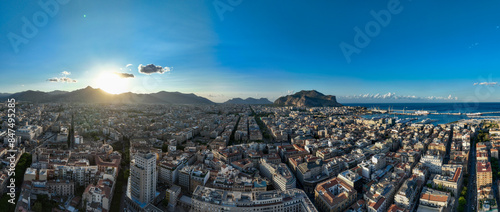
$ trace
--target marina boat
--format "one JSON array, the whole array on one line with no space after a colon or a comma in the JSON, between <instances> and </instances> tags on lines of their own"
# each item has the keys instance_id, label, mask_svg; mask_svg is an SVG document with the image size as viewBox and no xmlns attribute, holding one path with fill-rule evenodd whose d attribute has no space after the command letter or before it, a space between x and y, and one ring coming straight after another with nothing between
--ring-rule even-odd
<instances>
[{"instance_id":1,"label":"marina boat","mask_svg":"<svg viewBox=\"0 0 500 212\"><path fill-rule=\"evenodd\" d=\"M384 110L379 108L371 108L368 110L372 110L370 111L378 113L383 113L383 114L388 112L388 110Z\"/></svg>"},{"instance_id":2,"label":"marina boat","mask_svg":"<svg viewBox=\"0 0 500 212\"><path fill-rule=\"evenodd\" d=\"M413 113L416 115L428 115L429 113L429 111L419 110L418 110Z\"/></svg>"},{"instance_id":3,"label":"marina boat","mask_svg":"<svg viewBox=\"0 0 500 212\"><path fill-rule=\"evenodd\" d=\"M429 124L435 122L439 121L438 120L427 118L420 121L421 124Z\"/></svg>"},{"instance_id":4,"label":"marina boat","mask_svg":"<svg viewBox=\"0 0 500 212\"><path fill-rule=\"evenodd\" d=\"M410 122L414 120L418 120L415 118L407 118L403 119L400 119L396 120L396 123L402 123L402 124Z\"/></svg>"}]
</instances>

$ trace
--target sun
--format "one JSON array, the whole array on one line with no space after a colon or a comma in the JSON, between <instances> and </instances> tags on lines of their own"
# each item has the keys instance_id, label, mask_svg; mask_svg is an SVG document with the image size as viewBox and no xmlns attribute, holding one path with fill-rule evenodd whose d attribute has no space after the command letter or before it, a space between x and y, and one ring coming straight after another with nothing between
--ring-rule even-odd
<instances>
[{"instance_id":1,"label":"sun","mask_svg":"<svg viewBox=\"0 0 500 212\"><path fill-rule=\"evenodd\" d=\"M116 74L111 72L105 72L101 74L100 74L96 81L97 87L108 93L113 94L118 94L126 92L130 91L129 90L128 80L124 78L122 78Z\"/></svg>"}]
</instances>

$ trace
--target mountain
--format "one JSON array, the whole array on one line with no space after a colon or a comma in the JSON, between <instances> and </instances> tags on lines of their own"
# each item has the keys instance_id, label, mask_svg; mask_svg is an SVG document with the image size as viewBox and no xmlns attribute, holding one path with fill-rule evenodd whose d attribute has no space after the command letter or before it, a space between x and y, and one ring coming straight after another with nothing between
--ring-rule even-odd
<instances>
[{"instance_id":1,"label":"mountain","mask_svg":"<svg viewBox=\"0 0 500 212\"><path fill-rule=\"evenodd\" d=\"M176 104L214 104L213 102L205 98L197 96L194 94L187 94L176 92L168 92L162 91L157 93L145 94L136 94L131 92L119 94L110 94L100 89L95 89L89 86L88 87L70 92L60 91L45 92L39 91L33 91L31 90L12 94L8 96L0 97L0 100L4 100L8 98L14 98L18 101L23 101L44 103L57 102L80 103L148 103L159 104L163 103Z\"/></svg>"},{"instance_id":2,"label":"mountain","mask_svg":"<svg viewBox=\"0 0 500 212\"><path fill-rule=\"evenodd\" d=\"M56 91L48 92L48 94L53 95L63 94L68 93L68 91L54 90Z\"/></svg>"},{"instance_id":3,"label":"mountain","mask_svg":"<svg viewBox=\"0 0 500 212\"><path fill-rule=\"evenodd\" d=\"M192 93L188 94L184 94L179 92L168 92L162 91L157 93L151 94L149 95L151 96L164 102L164 103L181 104L213 104L213 102L203 97L198 96Z\"/></svg>"},{"instance_id":4,"label":"mountain","mask_svg":"<svg viewBox=\"0 0 500 212\"><path fill-rule=\"evenodd\" d=\"M13 94L7 93L0 93L0 98L7 97Z\"/></svg>"},{"instance_id":5,"label":"mountain","mask_svg":"<svg viewBox=\"0 0 500 212\"><path fill-rule=\"evenodd\" d=\"M231 99L223 103L226 104L271 104L273 103L266 98L263 98L257 99L249 97L249 98L246 99L236 98Z\"/></svg>"},{"instance_id":6,"label":"mountain","mask_svg":"<svg viewBox=\"0 0 500 212\"><path fill-rule=\"evenodd\" d=\"M274 103L275 105L284 106L312 107L338 107L343 106L336 101L336 97L332 95L325 95L315 90L311 90L307 91L303 90L292 95L289 95L278 98Z\"/></svg>"},{"instance_id":7,"label":"mountain","mask_svg":"<svg viewBox=\"0 0 500 212\"><path fill-rule=\"evenodd\" d=\"M17 100L15 101L21 101L29 99L30 101L34 102L49 101L51 98L49 94L41 91L37 91L29 90L27 91L21 92L12 94L12 95L4 97L2 97L2 99L13 98Z\"/></svg>"}]
</instances>

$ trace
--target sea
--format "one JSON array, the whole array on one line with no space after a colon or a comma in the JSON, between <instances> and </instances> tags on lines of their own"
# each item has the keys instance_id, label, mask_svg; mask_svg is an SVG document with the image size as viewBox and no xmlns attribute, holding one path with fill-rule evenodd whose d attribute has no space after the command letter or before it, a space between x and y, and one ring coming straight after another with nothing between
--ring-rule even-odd
<instances>
[{"instance_id":1,"label":"sea","mask_svg":"<svg viewBox=\"0 0 500 212\"><path fill-rule=\"evenodd\" d=\"M441 113L462 113L462 115L422 115L418 116L414 115L389 115L390 117L407 118L414 118L418 119L412 122L416 123L421 120L429 118L430 119L435 120L434 125L440 124L444 124L466 119L474 119L474 117L469 117L465 115L466 113L499 112L499 113L485 114L477 118L481 119L488 118L493 118L500 119L500 107L500 103L353 103L349 104L342 104L348 106L361 106L369 109L374 108L386 110L390 108L393 110L420 110ZM389 114L377 114L373 115L366 115L363 117L367 118L387 116Z\"/></svg>"}]
</instances>

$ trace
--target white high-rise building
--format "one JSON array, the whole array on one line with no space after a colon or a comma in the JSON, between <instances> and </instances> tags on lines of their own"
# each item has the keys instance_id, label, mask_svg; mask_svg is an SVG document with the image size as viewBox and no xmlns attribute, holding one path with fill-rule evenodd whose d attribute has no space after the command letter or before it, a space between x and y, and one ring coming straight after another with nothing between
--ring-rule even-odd
<instances>
[{"instance_id":1,"label":"white high-rise building","mask_svg":"<svg viewBox=\"0 0 500 212\"><path fill-rule=\"evenodd\" d=\"M79 135L77 135L73 136L75 137L75 144L83 144L83 136Z\"/></svg>"},{"instance_id":2,"label":"white high-rise building","mask_svg":"<svg viewBox=\"0 0 500 212\"><path fill-rule=\"evenodd\" d=\"M157 177L156 164L156 155L151 153L146 154L136 154L134 158L136 160L131 164L130 171L130 194L131 198L138 201L142 203L148 203L154 200L156 192Z\"/></svg>"}]
</instances>

